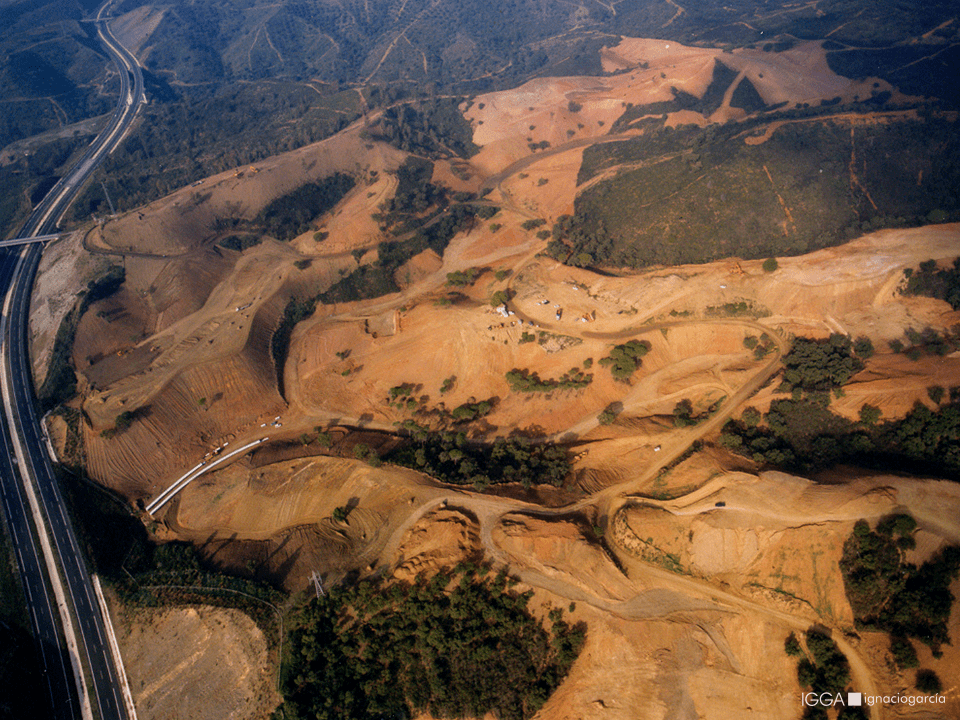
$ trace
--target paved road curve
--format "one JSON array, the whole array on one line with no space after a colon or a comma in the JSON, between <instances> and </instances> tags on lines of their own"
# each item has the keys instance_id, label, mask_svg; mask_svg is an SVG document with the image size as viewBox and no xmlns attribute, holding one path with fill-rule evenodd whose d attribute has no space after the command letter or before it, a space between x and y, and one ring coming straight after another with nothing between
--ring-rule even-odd
<instances>
[{"instance_id":1,"label":"paved road curve","mask_svg":"<svg viewBox=\"0 0 960 720\"><path fill-rule=\"evenodd\" d=\"M32 283L43 249L38 244L16 250L0 250L0 295L3 299L3 313L0 322L0 366L4 411L0 420L0 494L20 566L34 630L44 662L53 717L57 718L96 717L105 720L124 720L128 718L93 587L50 464L36 408L29 356L27 325ZM134 57L114 37L103 19L109 0L96 15L97 36L120 70L121 86L120 100L108 123L71 171L53 187L24 225L20 237L31 237L51 233L90 175L124 137L144 100L142 75Z\"/></svg>"}]
</instances>

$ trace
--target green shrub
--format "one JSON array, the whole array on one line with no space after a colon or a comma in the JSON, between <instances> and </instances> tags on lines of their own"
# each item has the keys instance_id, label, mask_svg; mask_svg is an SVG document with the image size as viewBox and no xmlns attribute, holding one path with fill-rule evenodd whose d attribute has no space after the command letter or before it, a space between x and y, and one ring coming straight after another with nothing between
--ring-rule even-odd
<instances>
[{"instance_id":1,"label":"green shrub","mask_svg":"<svg viewBox=\"0 0 960 720\"><path fill-rule=\"evenodd\" d=\"M616 421L617 416L615 412L608 408L602 411L598 416L598 420L599 424L604 425L609 425Z\"/></svg>"},{"instance_id":2,"label":"green shrub","mask_svg":"<svg viewBox=\"0 0 960 720\"><path fill-rule=\"evenodd\" d=\"M859 336L854 340L853 345L854 352L861 358L866 359L871 357L875 354L875 349L872 342L869 337L863 336Z\"/></svg>"},{"instance_id":3,"label":"green shrub","mask_svg":"<svg viewBox=\"0 0 960 720\"><path fill-rule=\"evenodd\" d=\"M915 685L916 689L929 695L938 694L942 692L943 687L938 675L932 670L926 669L922 669L917 671Z\"/></svg>"},{"instance_id":4,"label":"green shrub","mask_svg":"<svg viewBox=\"0 0 960 720\"><path fill-rule=\"evenodd\" d=\"M803 652L799 640L793 632L785 639L784 648L786 654L791 657L803 657Z\"/></svg>"},{"instance_id":5,"label":"green shrub","mask_svg":"<svg viewBox=\"0 0 960 720\"><path fill-rule=\"evenodd\" d=\"M890 651L899 669L909 669L919 667L919 662L918 657L915 649L911 642L905 637L892 635L890 639Z\"/></svg>"},{"instance_id":6,"label":"green shrub","mask_svg":"<svg viewBox=\"0 0 960 720\"><path fill-rule=\"evenodd\" d=\"M599 360L600 365L610 367L611 374L615 379L626 382L642 364L642 357L648 353L651 348L650 342L633 339L624 344L615 346L611 351L609 355Z\"/></svg>"}]
</instances>

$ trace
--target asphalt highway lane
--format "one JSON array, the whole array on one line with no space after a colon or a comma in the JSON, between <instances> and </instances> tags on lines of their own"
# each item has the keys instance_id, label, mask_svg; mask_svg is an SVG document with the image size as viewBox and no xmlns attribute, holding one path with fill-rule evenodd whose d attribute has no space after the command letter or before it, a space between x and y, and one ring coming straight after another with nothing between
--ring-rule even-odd
<instances>
[{"instance_id":1,"label":"asphalt highway lane","mask_svg":"<svg viewBox=\"0 0 960 720\"><path fill-rule=\"evenodd\" d=\"M0 494L4 513L17 556L32 623L46 675L51 713L38 709L37 718L51 715L58 720L90 715L103 720L127 720L127 714L96 596L51 464L36 407L27 330L33 281L42 253L42 246L36 244L0 251L0 298L4 298L0 323L4 407L0 419ZM52 188L26 222L19 236L32 237L53 232L65 212L91 174L124 137L144 100L142 75L134 57L115 39L102 16L110 2L100 8L96 21L99 39L120 70L121 90L119 103L108 123L71 171ZM76 655L71 659L69 635L77 637ZM63 608L58 608L57 587L62 587ZM82 670L83 680L78 686L76 669ZM50 555L44 556L44 543L49 544Z\"/></svg>"}]
</instances>

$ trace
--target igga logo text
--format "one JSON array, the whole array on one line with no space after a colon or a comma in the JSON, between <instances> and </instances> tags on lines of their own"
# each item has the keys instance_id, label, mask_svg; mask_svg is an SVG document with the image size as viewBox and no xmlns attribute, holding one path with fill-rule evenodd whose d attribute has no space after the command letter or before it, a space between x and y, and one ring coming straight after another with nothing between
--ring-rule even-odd
<instances>
[{"instance_id":1,"label":"igga logo text","mask_svg":"<svg viewBox=\"0 0 960 720\"><path fill-rule=\"evenodd\" d=\"M802 695L802 701L805 706L831 707L836 706L862 706L862 697L861 693L819 693L809 692Z\"/></svg>"}]
</instances>

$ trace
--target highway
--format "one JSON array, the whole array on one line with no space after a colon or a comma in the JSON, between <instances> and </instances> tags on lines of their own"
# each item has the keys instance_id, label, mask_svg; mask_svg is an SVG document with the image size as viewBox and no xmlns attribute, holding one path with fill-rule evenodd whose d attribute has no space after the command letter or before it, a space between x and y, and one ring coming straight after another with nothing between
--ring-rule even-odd
<instances>
[{"instance_id":1,"label":"highway","mask_svg":"<svg viewBox=\"0 0 960 720\"><path fill-rule=\"evenodd\" d=\"M35 400L28 339L28 317L33 280L42 254L42 245L36 244L0 250L0 295L4 300L0 323L0 387L4 403L0 427L0 496L20 568L34 631L45 668L52 717L66 719L75 717L126 720L130 716L122 698L117 672L93 586L62 498L46 449ZM120 71L120 99L106 126L71 170L51 190L27 220L18 237L27 238L52 234L90 175L123 139L145 100L142 75L136 59L116 40L103 18L111 0L100 7L95 21L99 40Z\"/></svg>"}]
</instances>

